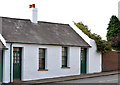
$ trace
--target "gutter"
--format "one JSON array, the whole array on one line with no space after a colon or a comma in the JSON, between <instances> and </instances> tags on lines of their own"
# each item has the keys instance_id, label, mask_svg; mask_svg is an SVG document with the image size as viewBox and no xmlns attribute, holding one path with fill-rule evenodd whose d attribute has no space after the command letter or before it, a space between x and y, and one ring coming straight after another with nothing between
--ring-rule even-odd
<instances>
[{"instance_id":1,"label":"gutter","mask_svg":"<svg viewBox=\"0 0 120 85\"><path fill-rule=\"evenodd\" d=\"M22 44L28 44L41 45L49 45L56 46L60 46L73 47L80 47L87 48L91 48L90 44L89 46L85 46L75 45L70 45L58 44L46 44L38 43L34 43L22 42L8 42L8 41L5 43L9 43Z\"/></svg>"},{"instance_id":2,"label":"gutter","mask_svg":"<svg viewBox=\"0 0 120 85\"><path fill-rule=\"evenodd\" d=\"M10 45L10 84L12 82L11 79L11 70L12 64L11 66L12 62L12 42Z\"/></svg>"}]
</instances>

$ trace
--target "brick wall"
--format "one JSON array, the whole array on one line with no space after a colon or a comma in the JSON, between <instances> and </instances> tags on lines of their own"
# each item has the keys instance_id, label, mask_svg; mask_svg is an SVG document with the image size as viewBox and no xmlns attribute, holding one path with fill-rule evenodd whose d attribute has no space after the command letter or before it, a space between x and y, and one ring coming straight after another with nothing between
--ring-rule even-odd
<instances>
[{"instance_id":1,"label":"brick wall","mask_svg":"<svg viewBox=\"0 0 120 85\"><path fill-rule=\"evenodd\" d=\"M111 71L120 70L120 52L110 51L112 52L104 53L102 56L102 71Z\"/></svg>"}]
</instances>

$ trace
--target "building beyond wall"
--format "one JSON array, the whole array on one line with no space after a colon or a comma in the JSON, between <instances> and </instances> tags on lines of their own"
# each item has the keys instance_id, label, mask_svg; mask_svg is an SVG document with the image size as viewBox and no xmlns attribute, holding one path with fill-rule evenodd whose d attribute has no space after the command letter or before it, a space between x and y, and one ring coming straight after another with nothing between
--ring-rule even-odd
<instances>
[{"instance_id":1,"label":"building beyond wall","mask_svg":"<svg viewBox=\"0 0 120 85\"><path fill-rule=\"evenodd\" d=\"M118 3L118 17L120 21L120 0Z\"/></svg>"}]
</instances>

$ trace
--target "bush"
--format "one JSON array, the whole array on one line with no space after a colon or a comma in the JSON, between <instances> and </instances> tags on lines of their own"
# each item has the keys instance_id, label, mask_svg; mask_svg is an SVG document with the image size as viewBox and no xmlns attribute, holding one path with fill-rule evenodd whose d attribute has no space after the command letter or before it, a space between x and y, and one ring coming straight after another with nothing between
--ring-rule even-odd
<instances>
[{"instance_id":1,"label":"bush","mask_svg":"<svg viewBox=\"0 0 120 85\"><path fill-rule=\"evenodd\" d=\"M100 53L105 53L111 51L111 47L110 42L103 40L102 40L101 36L94 33L92 35L91 30L87 29L89 28L81 22L77 23L74 22L75 25L84 33L90 38L94 40L96 42L97 48L97 52Z\"/></svg>"}]
</instances>

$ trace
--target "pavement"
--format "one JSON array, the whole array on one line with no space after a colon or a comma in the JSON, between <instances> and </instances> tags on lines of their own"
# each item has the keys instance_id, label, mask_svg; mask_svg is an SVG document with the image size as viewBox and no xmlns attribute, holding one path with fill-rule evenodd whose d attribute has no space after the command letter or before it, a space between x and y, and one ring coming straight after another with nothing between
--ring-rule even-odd
<instances>
[{"instance_id":1,"label":"pavement","mask_svg":"<svg viewBox=\"0 0 120 85\"><path fill-rule=\"evenodd\" d=\"M112 71L108 72L104 72L98 73L89 74L85 74L70 76L62 77L54 78L42 79L38 80L24 81L14 83L4 84L1 85L22 85L20 84L25 85L30 85L43 84L51 83L64 81L73 80L79 79L92 78L96 77L107 76L111 75L120 74L120 71Z\"/></svg>"}]
</instances>

